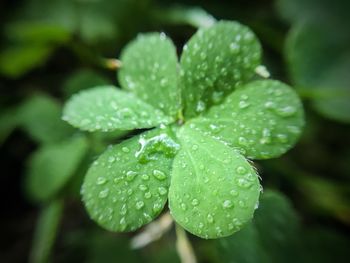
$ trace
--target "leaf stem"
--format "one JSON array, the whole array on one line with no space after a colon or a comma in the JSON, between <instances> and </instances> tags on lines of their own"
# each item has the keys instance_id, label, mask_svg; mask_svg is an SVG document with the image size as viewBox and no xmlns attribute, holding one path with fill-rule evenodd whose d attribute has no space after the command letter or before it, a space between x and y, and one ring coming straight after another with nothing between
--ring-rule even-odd
<instances>
[{"instance_id":1,"label":"leaf stem","mask_svg":"<svg viewBox=\"0 0 350 263\"><path fill-rule=\"evenodd\" d=\"M56 237L63 211L63 200L53 200L46 206L42 210L38 219L34 235L33 244L32 243L31 253L29 258L29 262L34 263L41 263L48 262Z\"/></svg>"},{"instance_id":2,"label":"leaf stem","mask_svg":"<svg viewBox=\"0 0 350 263\"><path fill-rule=\"evenodd\" d=\"M176 247L180 258L182 263L196 263L197 261L193 248L188 238L184 229L180 226L176 224L176 232L177 238Z\"/></svg>"},{"instance_id":3,"label":"leaf stem","mask_svg":"<svg viewBox=\"0 0 350 263\"><path fill-rule=\"evenodd\" d=\"M147 225L144 231L134 237L131 241L131 248L136 249L138 249L144 247L152 242L157 240L161 238L164 233L165 233L171 228L173 221L172 217L171 217L169 212L168 212L163 215L157 220Z\"/></svg>"}]
</instances>

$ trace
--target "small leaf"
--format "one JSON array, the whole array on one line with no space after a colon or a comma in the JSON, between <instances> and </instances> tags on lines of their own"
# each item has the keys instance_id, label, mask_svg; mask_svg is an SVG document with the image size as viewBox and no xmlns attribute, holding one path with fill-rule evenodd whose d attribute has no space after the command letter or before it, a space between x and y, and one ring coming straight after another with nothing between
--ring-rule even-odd
<instances>
[{"instance_id":1,"label":"small leaf","mask_svg":"<svg viewBox=\"0 0 350 263\"><path fill-rule=\"evenodd\" d=\"M45 201L51 198L58 193L74 174L87 151L87 140L83 137L77 137L56 144L44 145L30 157L27 179L27 189L30 196L34 201Z\"/></svg>"},{"instance_id":2,"label":"small leaf","mask_svg":"<svg viewBox=\"0 0 350 263\"><path fill-rule=\"evenodd\" d=\"M287 85L275 80L263 80L252 82L237 90L228 97L222 105L214 107L203 117L193 120L193 125L195 128L240 150L243 155L253 159L266 159L279 156L284 153L294 145L299 137L304 123L302 105L296 93Z\"/></svg>"},{"instance_id":3,"label":"small leaf","mask_svg":"<svg viewBox=\"0 0 350 263\"><path fill-rule=\"evenodd\" d=\"M121 85L124 89L129 90L144 101L157 108L161 109L167 116L176 116L181 106L180 101L181 94L178 85L178 74L177 69L178 65L176 51L175 47L170 39L163 34L151 33L149 34L141 35L124 49L121 56L122 66L118 75Z\"/></svg>"},{"instance_id":4,"label":"small leaf","mask_svg":"<svg viewBox=\"0 0 350 263\"><path fill-rule=\"evenodd\" d=\"M193 117L206 110L213 104L217 104L221 102L223 98L239 85L249 80L254 74L255 68L260 64L261 52L261 48L257 39L251 30L236 22L223 21L216 23L213 27L199 29L184 47L180 62L182 71L181 73L182 87L183 85L182 95L184 103L186 117Z\"/></svg>"},{"instance_id":5,"label":"small leaf","mask_svg":"<svg viewBox=\"0 0 350 263\"><path fill-rule=\"evenodd\" d=\"M49 260L51 251L54 244L63 210L63 202L60 200L54 200L47 205L47 206L43 208L41 212L36 226L34 239L32 243L31 253L29 262L35 263L48 262Z\"/></svg>"},{"instance_id":6,"label":"small leaf","mask_svg":"<svg viewBox=\"0 0 350 263\"><path fill-rule=\"evenodd\" d=\"M102 86L83 91L82 91L71 98L64 107L64 114L63 119L75 127L91 132L96 131L113 131L118 129L123 130L128 130L146 128L150 128L165 123L165 124L171 122L170 118L165 116L162 112L145 103L136 97L124 91L122 91L112 86Z\"/></svg>"},{"instance_id":7,"label":"small leaf","mask_svg":"<svg viewBox=\"0 0 350 263\"><path fill-rule=\"evenodd\" d=\"M157 129L125 141L119 144L109 148L91 166L85 178L82 188L82 195L86 208L92 219L96 221L102 227L111 231L132 231L153 220L162 210L166 202L170 178L170 171L173 158L177 150L178 146L169 136L167 130Z\"/></svg>"},{"instance_id":8,"label":"small leaf","mask_svg":"<svg viewBox=\"0 0 350 263\"><path fill-rule=\"evenodd\" d=\"M260 187L258 177L254 169L245 158L231 148L220 142L210 137L207 137L191 128L191 125L185 125L179 130L178 135L182 148L174 159L169 196L169 205L172 215L176 221L188 231L202 238L217 238L230 235L237 231L252 218L259 197Z\"/></svg>"},{"instance_id":9,"label":"small leaf","mask_svg":"<svg viewBox=\"0 0 350 263\"><path fill-rule=\"evenodd\" d=\"M17 117L20 127L24 129L34 140L40 143L51 143L58 142L66 138L72 134L73 129L61 119L61 115L62 107L56 100L51 97L47 95L41 94L37 94L30 97L18 108Z\"/></svg>"}]
</instances>

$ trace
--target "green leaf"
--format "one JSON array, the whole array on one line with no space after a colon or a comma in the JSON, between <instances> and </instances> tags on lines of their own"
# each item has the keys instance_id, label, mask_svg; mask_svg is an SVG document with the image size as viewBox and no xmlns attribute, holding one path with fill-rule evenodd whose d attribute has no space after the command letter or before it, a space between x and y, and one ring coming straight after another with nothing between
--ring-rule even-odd
<instances>
[{"instance_id":1,"label":"green leaf","mask_svg":"<svg viewBox=\"0 0 350 263\"><path fill-rule=\"evenodd\" d=\"M44 263L49 261L50 253L54 244L58 229L63 210L63 202L60 200L54 200L43 208L41 212L36 226L34 238L32 246L31 251L29 262L34 263Z\"/></svg>"},{"instance_id":2,"label":"green leaf","mask_svg":"<svg viewBox=\"0 0 350 263\"><path fill-rule=\"evenodd\" d=\"M215 18L206 12L206 11L199 7L194 7L182 6L177 5L169 8L161 8L157 10L153 11L155 16L163 23L167 23L177 25L190 25L197 28L202 27L207 27L211 26L216 22Z\"/></svg>"},{"instance_id":3,"label":"green leaf","mask_svg":"<svg viewBox=\"0 0 350 263\"><path fill-rule=\"evenodd\" d=\"M9 24L5 29L5 33L8 38L13 41L17 41L23 43L29 43L34 44L32 43L45 44L43 43L52 44L57 44L66 43L70 38L71 33L63 27L58 25L39 22L25 21L19 21Z\"/></svg>"},{"instance_id":4,"label":"green leaf","mask_svg":"<svg viewBox=\"0 0 350 263\"><path fill-rule=\"evenodd\" d=\"M213 27L199 29L184 47L180 62L181 66L182 95L185 109L185 116L190 118L195 116L209 108L213 104L217 104L221 102L223 98L239 85L251 79L257 66L260 64L261 54L261 47L256 37L250 29L236 22L222 21L217 23Z\"/></svg>"},{"instance_id":5,"label":"green leaf","mask_svg":"<svg viewBox=\"0 0 350 263\"><path fill-rule=\"evenodd\" d=\"M34 140L40 143L47 143L58 142L66 138L72 134L73 129L68 125L61 119L62 109L61 105L57 101L51 97L47 95L41 94L37 94L28 98L18 109L17 116L19 124Z\"/></svg>"},{"instance_id":6,"label":"green leaf","mask_svg":"<svg viewBox=\"0 0 350 263\"><path fill-rule=\"evenodd\" d=\"M301 23L295 25L287 38L285 49L285 53L288 63L289 71L295 85L299 87L300 92L305 94L311 98L314 107L319 113L328 118L343 122L350 122L350 87L349 83L350 79L348 72L350 64L350 49L348 44L350 40L350 34L337 28L333 24L323 23L321 27L318 21L308 21Z\"/></svg>"},{"instance_id":7,"label":"green leaf","mask_svg":"<svg viewBox=\"0 0 350 263\"><path fill-rule=\"evenodd\" d=\"M64 110L63 119L75 127L91 132L96 131L101 131L128 130L154 127L162 124L166 124L172 121L169 117L164 116L162 112L145 103L133 95L124 91L118 89L112 86L101 86L84 91L83 91L73 96L65 105Z\"/></svg>"},{"instance_id":8,"label":"green leaf","mask_svg":"<svg viewBox=\"0 0 350 263\"><path fill-rule=\"evenodd\" d=\"M120 144L111 147L96 160L90 168L85 178L82 188L82 195L86 208L92 219L96 221L100 226L111 231L132 231L153 220L161 211L166 203L168 190L170 179L170 171L173 158L179 146L171 138L167 129L156 129L125 141Z\"/></svg>"},{"instance_id":9,"label":"green leaf","mask_svg":"<svg viewBox=\"0 0 350 263\"><path fill-rule=\"evenodd\" d=\"M108 85L112 83L106 78L102 75L92 70L88 69L82 69L80 70L75 72L64 82L63 89L64 94L68 97L84 89L92 88L93 87L97 86Z\"/></svg>"},{"instance_id":10,"label":"green leaf","mask_svg":"<svg viewBox=\"0 0 350 263\"><path fill-rule=\"evenodd\" d=\"M74 138L55 144L44 145L30 157L26 185L28 194L35 201L45 201L56 195L65 185L74 174L86 153L88 145L86 139L83 137L74 137Z\"/></svg>"},{"instance_id":11,"label":"green leaf","mask_svg":"<svg viewBox=\"0 0 350 263\"><path fill-rule=\"evenodd\" d=\"M185 125L179 130L178 135L182 148L174 159L169 196L169 206L173 217L180 225L190 232L202 238L217 238L230 235L237 231L252 218L255 209L259 198L260 188L258 177L255 170L244 157L231 148L220 142L210 137L205 136L191 128L191 125Z\"/></svg>"},{"instance_id":12,"label":"green leaf","mask_svg":"<svg viewBox=\"0 0 350 263\"><path fill-rule=\"evenodd\" d=\"M13 108L11 108L7 109L1 110L0 121L0 145L2 144L16 127L18 124L17 109Z\"/></svg>"},{"instance_id":13,"label":"green leaf","mask_svg":"<svg viewBox=\"0 0 350 263\"><path fill-rule=\"evenodd\" d=\"M53 47L49 46L45 44L32 44L28 45L22 45L10 46L7 48L2 50L0 54L0 74L2 74L12 78L16 78L24 74L33 69L42 65L46 61L53 51Z\"/></svg>"},{"instance_id":14,"label":"green leaf","mask_svg":"<svg viewBox=\"0 0 350 263\"><path fill-rule=\"evenodd\" d=\"M252 159L266 159L279 156L284 153L294 145L300 136L304 122L302 105L296 93L287 85L275 80L260 80L252 82L237 90L227 97L224 103L209 110L208 114L193 120L192 123L193 127L213 137L226 143L231 146L240 150L242 154Z\"/></svg>"},{"instance_id":15,"label":"green leaf","mask_svg":"<svg viewBox=\"0 0 350 263\"><path fill-rule=\"evenodd\" d=\"M251 263L272 262L294 262L298 261L298 250L302 247L298 245L302 240L299 240L300 230L300 226L298 217L287 198L279 192L268 190L261 195L259 207L255 213L254 218L252 222L235 235L223 239L219 239L216 243L220 253L220 262ZM293 255L292 259L288 255Z\"/></svg>"},{"instance_id":16,"label":"green leaf","mask_svg":"<svg viewBox=\"0 0 350 263\"><path fill-rule=\"evenodd\" d=\"M178 66L176 50L171 40L167 38L164 34L150 33L149 34L139 35L137 39L130 43L123 51L121 55L122 67L119 71L118 77L123 88L132 92L144 101L157 108L161 109L167 116L176 116L181 106L180 93L180 89L178 85Z\"/></svg>"}]
</instances>

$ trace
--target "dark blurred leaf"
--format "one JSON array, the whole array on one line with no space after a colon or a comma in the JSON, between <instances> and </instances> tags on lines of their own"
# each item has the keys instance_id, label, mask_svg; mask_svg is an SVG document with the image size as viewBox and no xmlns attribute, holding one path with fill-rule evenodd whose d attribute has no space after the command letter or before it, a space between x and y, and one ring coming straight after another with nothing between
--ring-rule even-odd
<instances>
[{"instance_id":1,"label":"dark blurred leaf","mask_svg":"<svg viewBox=\"0 0 350 263\"><path fill-rule=\"evenodd\" d=\"M350 189L349 185L344 184L340 184L336 182L318 177L312 176L304 176L299 178L298 186L300 190L309 202L305 204L309 207L308 208L320 213L332 214L341 220L349 224L350 222L350 196L346 194L346 189Z\"/></svg>"},{"instance_id":2,"label":"dark blurred leaf","mask_svg":"<svg viewBox=\"0 0 350 263\"><path fill-rule=\"evenodd\" d=\"M62 214L63 206L63 202L60 200L54 200L43 208L40 214L36 227L29 261L31 263L44 263L48 262L50 255L51 250L54 244L59 224Z\"/></svg>"},{"instance_id":3,"label":"dark blurred leaf","mask_svg":"<svg viewBox=\"0 0 350 263\"><path fill-rule=\"evenodd\" d=\"M74 174L77 170L85 155L88 147L86 139L83 137L74 137L74 138L55 144L46 145L42 147L32 155L29 161L28 174L27 173L26 187L30 198L36 201L45 201L51 198L58 193Z\"/></svg>"},{"instance_id":4,"label":"dark blurred leaf","mask_svg":"<svg viewBox=\"0 0 350 263\"><path fill-rule=\"evenodd\" d=\"M349 252L350 243L348 237L333 230L319 227L319 228L308 229L308 230L304 232L303 239L303 253L303 260L300 262L311 263L309 262L326 263L331 263L335 262L340 263L344 263L348 262Z\"/></svg>"},{"instance_id":5,"label":"dark blurred leaf","mask_svg":"<svg viewBox=\"0 0 350 263\"><path fill-rule=\"evenodd\" d=\"M0 115L0 145L4 142L13 130L15 129L18 124L18 119L16 113L16 109L8 109L3 111L2 111Z\"/></svg>"},{"instance_id":6,"label":"dark blurred leaf","mask_svg":"<svg viewBox=\"0 0 350 263\"><path fill-rule=\"evenodd\" d=\"M297 262L296 250L297 246L299 230L299 220L289 201L280 193L269 190L262 194L260 205L256 212L252 223L247 226L242 230L227 238L219 239L217 243L223 262L248 263L276 262Z\"/></svg>"},{"instance_id":7,"label":"dark blurred leaf","mask_svg":"<svg viewBox=\"0 0 350 263\"><path fill-rule=\"evenodd\" d=\"M163 23L167 23L177 25L189 25L197 28L202 27L208 27L213 25L216 21L216 19L200 7L187 7L178 5L168 8L154 9L153 13L157 20L158 19Z\"/></svg>"},{"instance_id":8,"label":"dark blurred leaf","mask_svg":"<svg viewBox=\"0 0 350 263\"><path fill-rule=\"evenodd\" d=\"M88 69L82 69L70 75L68 79L65 82L63 86L63 91L66 97L69 97L74 94L80 91L81 90L91 88L96 86L105 85L111 84L111 81L110 81L102 75L92 70Z\"/></svg>"},{"instance_id":9,"label":"dark blurred leaf","mask_svg":"<svg viewBox=\"0 0 350 263\"><path fill-rule=\"evenodd\" d=\"M324 116L339 121L346 122L350 122L350 74L348 74L350 63L350 33L342 26L350 22L349 17L345 10L349 10L350 5L348 1L337 0L333 1L329 0L317 1L313 0L299 1L281 0L279 3L281 15L289 16L290 20L295 22L286 42L285 53L288 63L291 78L302 94L311 98L315 109Z\"/></svg>"},{"instance_id":10,"label":"dark blurred leaf","mask_svg":"<svg viewBox=\"0 0 350 263\"><path fill-rule=\"evenodd\" d=\"M21 21L17 22L11 24L7 26L6 30L6 34L7 38L11 41L16 41L21 42L24 44L29 43L33 44L34 43L42 44L47 43L63 43L67 42L70 38L70 33L64 28L60 26L53 24L42 23L38 22Z\"/></svg>"},{"instance_id":11,"label":"dark blurred leaf","mask_svg":"<svg viewBox=\"0 0 350 263\"><path fill-rule=\"evenodd\" d=\"M36 141L40 143L57 142L71 135L73 131L73 129L61 119L62 111L62 107L57 101L50 97L46 95L41 94L37 94L30 97L19 107L18 112L18 116L19 122L22 128Z\"/></svg>"},{"instance_id":12,"label":"dark blurred leaf","mask_svg":"<svg viewBox=\"0 0 350 263\"><path fill-rule=\"evenodd\" d=\"M52 46L37 44L31 45L24 45L10 46L0 52L0 74L2 74L12 78L15 78L20 76L32 69L36 67L41 66L45 62L52 52L53 50Z\"/></svg>"}]
</instances>

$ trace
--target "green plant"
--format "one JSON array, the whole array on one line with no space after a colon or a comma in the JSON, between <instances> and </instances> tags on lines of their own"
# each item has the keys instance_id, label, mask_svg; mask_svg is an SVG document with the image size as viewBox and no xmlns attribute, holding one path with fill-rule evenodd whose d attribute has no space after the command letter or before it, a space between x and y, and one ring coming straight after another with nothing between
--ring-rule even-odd
<instances>
[{"instance_id":1,"label":"green plant","mask_svg":"<svg viewBox=\"0 0 350 263\"><path fill-rule=\"evenodd\" d=\"M106 229L113 231L132 231L151 221L161 213L168 199L171 213L176 222L191 233L203 238L218 238L230 235L239 230L251 219L258 205L261 188L256 170L249 159L266 159L280 156L293 146L299 137L304 123L302 106L298 97L290 87L276 80L259 79L258 73L265 69L261 64L261 46L251 30L237 22L221 21L199 30L184 47L179 65L174 44L163 34L153 33L141 35L124 49L121 56L121 66L118 75L122 90L112 86L101 86L82 91L70 99L65 106L63 119L81 130L92 132L101 131L106 133L120 130L151 129L107 149L91 166L86 175L81 191L86 208L92 219Z\"/></svg>"}]
</instances>

